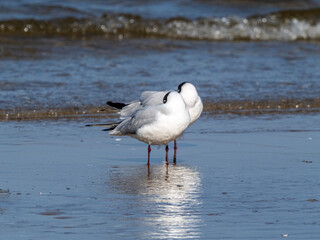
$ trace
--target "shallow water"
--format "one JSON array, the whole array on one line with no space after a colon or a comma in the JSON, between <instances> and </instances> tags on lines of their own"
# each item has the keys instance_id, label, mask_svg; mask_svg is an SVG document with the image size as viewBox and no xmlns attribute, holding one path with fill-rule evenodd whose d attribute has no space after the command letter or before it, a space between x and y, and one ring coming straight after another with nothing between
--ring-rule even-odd
<instances>
[{"instance_id":1,"label":"shallow water","mask_svg":"<svg viewBox=\"0 0 320 240\"><path fill-rule=\"evenodd\" d=\"M200 95L208 106L206 110L222 110L226 109L237 110L245 109L246 104L252 105L252 109L282 109L286 110L295 109L319 109L319 82L320 72L318 67L320 60L320 45L316 43L292 43L274 42L254 43L250 42L230 43L193 42L145 39L139 40L114 41L97 39L78 41L53 39L35 41L31 39L23 39L24 47L27 53L21 52L21 48L16 46L17 42L7 44L4 51L8 53L0 62L2 70L0 85L0 102L1 118L6 120L6 114L19 113L56 109L61 112L68 111L73 107L79 110L86 110L91 107L104 106L106 100L123 101L130 101L138 98L141 91L146 90L173 89L183 81L193 82L197 86ZM220 109L211 108L220 104ZM286 104L292 100L292 104Z\"/></svg>"},{"instance_id":2,"label":"shallow water","mask_svg":"<svg viewBox=\"0 0 320 240\"><path fill-rule=\"evenodd\" d=\"M203 117L189 129L178 143L177 164L172 163L172 145L170 145L170 166L165 166L165 148L153 147L151 153L151 166L148 174L147 159L147 145L130 138L112 138L98 128L84 128L84 124L91 121L73 121L7 122L2 124L0 145L1 159L1 189L7 190L11 193L0 194L1 212L1 235L7 239L21 239L60 238L66 235L71 239L99 239L103 238L144 239L190 238L215 239L279 239L284 234L289 234L290 239L317 239L319 235L319 166L319 114L314 115L282 115L272 118L266 116L226 118L225 117L209 118Z\"/></svg>"}]
</instances>

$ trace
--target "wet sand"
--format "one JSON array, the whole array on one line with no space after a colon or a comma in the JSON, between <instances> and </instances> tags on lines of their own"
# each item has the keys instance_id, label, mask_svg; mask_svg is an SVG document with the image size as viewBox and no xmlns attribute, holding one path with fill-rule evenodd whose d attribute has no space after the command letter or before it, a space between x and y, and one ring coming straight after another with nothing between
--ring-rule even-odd
<instances>
[{"instance_id":1,"label":"wet sand","mask_svg":"<svg viewBox=\"0 0 320 240\"><path fill-rule=\"evenodd\" d=\"M318 239L320 232L319 202L320 198L319 188L320 184L319 114L299 115L266 115L253 117L243 116L209 116L203 115L185 134L178 143L177 164L172 164L173 146L170 145L170 165L166 167L164 147L152 146L150 175L147 166L147 145L130 138L111 137L97 127L85 128L85 124L103 122L103 119L89 119L75 120L2 122L0 132L0 184L0 231L2 239L116 239L166 239L170 238L221 239L280 239L286 236L291 239Z\"/></svg>"}]
</instances>

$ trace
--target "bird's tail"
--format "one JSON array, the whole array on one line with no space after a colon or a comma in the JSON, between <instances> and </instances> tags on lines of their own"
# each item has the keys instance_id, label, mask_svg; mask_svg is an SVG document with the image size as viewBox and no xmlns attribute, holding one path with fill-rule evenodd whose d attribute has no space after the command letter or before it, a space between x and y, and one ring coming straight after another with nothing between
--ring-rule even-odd
<instances>
[{"instance_id":1,"label":"bird's tail","mask_svg":"<svg viewBox=\"0 0 320 240\"><path fill-rule=\"evenodd\" d=\"M101 130L104 131L110 131L115 129L118 125L113 125L115 126L112 126L108 128Z\"/></svg>"},{"instance_id":2,"label":"bird's tail","mask_svg":"<svg viewBox=\"0 0 320 240\"><path fill-rule=\"evenodd\" d=\"M102 127L106 127L106 129L101 130L104 131L110 131L116 128L121 122L116 122L112 123L98 124L89 124L84 126L90 127L95 126Z\"/></svg>"},{"instance_id":3,"label":"bird's tail","mask_svg":"<svg viewBox=\"0 0 320 240\"><path fill-rule=\"evenodd\" d=\"M124 103L116 102L109 101L107 102L106 103L106 104L117 109L121 109L125 107L126 106L128 105Z\"/></svg>"}]
</instances>

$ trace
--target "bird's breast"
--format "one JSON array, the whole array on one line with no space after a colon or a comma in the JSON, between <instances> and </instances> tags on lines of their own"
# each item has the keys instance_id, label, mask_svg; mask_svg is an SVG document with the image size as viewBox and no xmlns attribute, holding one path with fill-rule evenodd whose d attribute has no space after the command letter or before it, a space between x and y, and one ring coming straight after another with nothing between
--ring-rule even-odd
<instances>
[{"instance_id":1,"label":"bird's breast","mask_svg":"<svg viewBox=\"0 0 320 240\"><path fill-rule=\"evenodd\" d=\"M188 112L183 114L170 114L168 115L160 114L155 122L151 124L144 126L137 131L137 135L142 139L139 140L155 145L159 145L166 144L171 141L175 140L179 136L180 136L187 127L189 125L190 119Z\"/></svg>"}]
</instances>

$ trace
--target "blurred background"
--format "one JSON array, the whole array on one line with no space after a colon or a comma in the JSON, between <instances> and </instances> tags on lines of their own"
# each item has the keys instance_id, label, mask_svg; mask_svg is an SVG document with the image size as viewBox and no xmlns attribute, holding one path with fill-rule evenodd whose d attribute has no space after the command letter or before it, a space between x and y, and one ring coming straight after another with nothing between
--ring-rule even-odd
<instances>
[{"instance_id":1,"label":"blurred background","mask_svg":"<svg viewBox=\"0 0 320 240\"><path fill-rule=\"evenodd\" d=\"M233 0L223 1L215 0L139 1L75 0L57 1L23 0L16 1L2 0L0 6L0 116L2 120L73 115L80 114L87 116L97 113L97 109L104 106L106 100L125 101L137 99L143 90L156 90L175 89L179 83L186 81L194 83L203 99L206 113L231 113L251 114L265 112L301 112L318 111L320 104L320 40L320 0Z\"/></svg>"}]
</instances>

